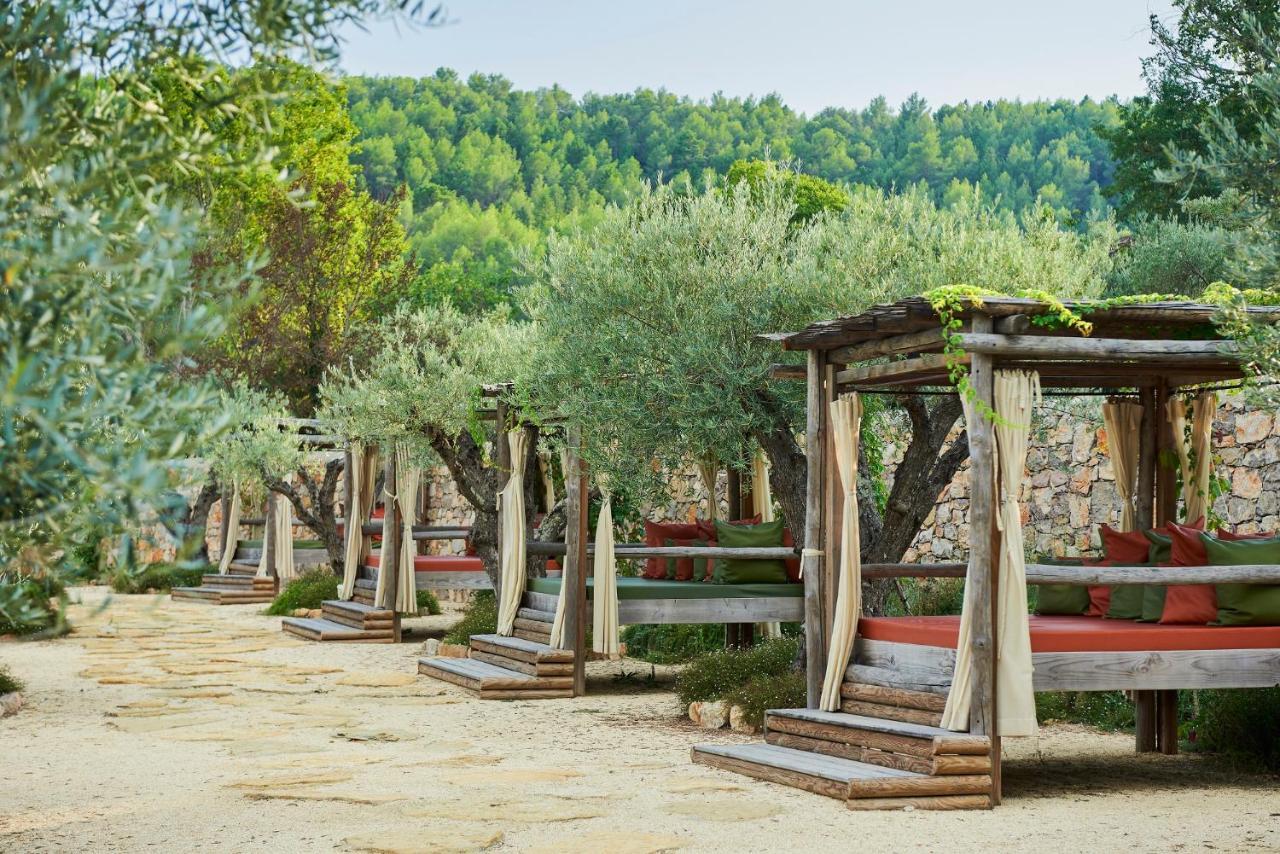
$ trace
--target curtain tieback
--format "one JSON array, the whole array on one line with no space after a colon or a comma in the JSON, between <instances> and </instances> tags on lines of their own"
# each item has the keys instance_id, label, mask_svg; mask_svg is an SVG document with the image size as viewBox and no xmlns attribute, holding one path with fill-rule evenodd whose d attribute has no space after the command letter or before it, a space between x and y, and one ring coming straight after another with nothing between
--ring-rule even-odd
<instances>
[{"instance_id":1,"label":"curtain tieback","mask_svg":"<svg viewBox=\"0 0 1280 854\"><path fill-rule=\"evenodd\" d=\"M821 557L825 556L825 552L821 549L803 548L800 553L804 557Z\"/></svg>"}]
</instances>

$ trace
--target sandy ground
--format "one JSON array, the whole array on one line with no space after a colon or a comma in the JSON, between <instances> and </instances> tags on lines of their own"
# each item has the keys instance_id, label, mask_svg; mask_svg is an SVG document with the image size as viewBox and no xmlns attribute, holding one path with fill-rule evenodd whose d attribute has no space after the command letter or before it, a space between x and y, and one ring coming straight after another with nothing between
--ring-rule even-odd
<instances>
[{"instance_id":1,"label":"sandy ground","mask_svg":"<svg viewBox=\"0 0 1280 854\"><path fill-rule=\"evenodd\" d=\"M107 598L99 590L83 590L74 635L57 641L0 644L0 660L27 682L28 708L0 723L0 851L457 851L588 852L861 850L894 851L1144 851L1280 849L1280 791L1274 778L1233 776L1196 757L1133 756L1130 738L1059 726L1007 746L1005 805L989 813L852 813L837 801L692 765L688 747L709 737L680 719L670 690L619 677L619 664L592 664L591 695L580 699L504 703L471 699L458 689L415 675L420 642L391 645L312 644L290 640L255 606L206 607L149 596ZM413 623L417 631L443 628L448 616ZM648 676L648 665L625 661L620 670ZM723 731L710 739L748 739Z\"/></svg>"}]
</instances>

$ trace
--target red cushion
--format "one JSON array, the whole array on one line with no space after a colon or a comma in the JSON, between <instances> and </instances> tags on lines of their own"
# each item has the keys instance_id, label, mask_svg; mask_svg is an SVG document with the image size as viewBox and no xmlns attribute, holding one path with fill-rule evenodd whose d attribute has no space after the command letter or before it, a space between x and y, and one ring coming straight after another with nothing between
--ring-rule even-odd
<instances>
[{"instance_id":1,"label":"red cushion","mask_svg":"<svg viewBox=\"0 0 1280 854\"><path fill-rule=\"evenodd\" d=\"M784 565L786 569L788 580L794 583L801 581L801 562L799 557L784 559ZM784 528L782 543L784 547L794 548L795 544L793 534L789 528Z\"/></svg>"},{"instance_id":2,"label":"red cushion","mask_svg":"<svg viewBox=\"0 0 1280 854\"><path fill-rule=\"evenodd\" d=\"M1215 587L1210 584L1200 585L1171 585L1167 587L1164 607L1159 622L1165 624L1203 625L1217 620L1217 604ZM1200 527L1187 526L1168 522L1163 530L1171 537L1171 566L1203 566L1207 564L1207 554L1201 538L1203 520L1199 520Z\"/></svg>"},{"instance_id":3,"label":"red cushion","mask_svg":"<svg viewBox=\"0 0 1280 854\"><path fill-rule=\"evenodd\" d=\"M697 523L680 523L654 522L648 520L644 521L644 541L646 546L655 547L663 547L666 540L691 540L699 538L702 534ZM663 579L667 578L665 558L651 557L646 560L642 577L652 579Z\"/></svg>"},{"instance_id":4,"label":"red cushion","mask_svg":"<svg viewBox=\"0 0 1280 854\"><path fill-rule=\"evenodd\" d=\"M1150 542L1141 531L1120 532L1103 523L1099 528L1103 547L1104 558L1113 564L1122 566L1148 563Z\"/></svg>"},{"instance_id":5,"label":"red cushion","mask_svg":"<svg viewBox=\"0 0 1280 854\"><path fill-rule=\"evenodd\" d=\"M1110 585L1095 585L1087 587L1090 601L1089 607L1084 616L1097 617L1105 617L1109 609L1112 589ZM1105 560L1084 560L1084 566L1110 566L1113 562Z\"/></svg>"},{"instance_id":6,"label":"red cushion","mask_svg":"<svg viewBox=\"0 0 1280 854\"><path fill-rule=\"evenodd\" d=\"M1228 649L1256 649L1280 647L1280 626L1244 627L1165 625L1132 621L1098 620L1081 616L1033 616L1029 617L1032 653L1063 652L1105 652ZM958 635L959 616L935 617L861 618L857 631L864 639L899 642L955 649Z\"/></svg>"},{"instance_id":7,"label":"red cushion","mask_svg":"<svg viewBox=\"0 0 1280 854\"><path fill-rule=\"evenodd\" d=\"M711 576L714 563L714 559L706 559L706 568L702 577L695 577L696 557L677 557L675 561L675 581L702 581ZM671 539L664 541L663 545L671 544L677 546L714 546L715 542L700 538L696 539ZM665 575L668 558L657 558L662 562L664 569L664 578L669 578Z\"/></svg>"},{"instance_id":8,"label":"red cushion","mask_svg":"<svg viewBox=\"0 0 1280 854\"><path fill-rule=\"evenodd\" d=\"M415 572L460 572L475 571L484 572L483 561L478 557L462 555L416 555L414 562ZM376 568L380 566L380 552L370 552L365 561L365 567Z\"/></svg>"},{"instance_id":9,"label":"red cushion","mask_svg":"<svg viewBox=\"0 0 1280 854\"><path fill-rule=\"evenodd\" d=\"M714 520L699 519L695 522L701 531L701 536L707 539L717 539L717 533ZM756 525L761 523L761 517L759 514L749 518L730 521L728 524L737 525Z\"/></svg>"},{"instance_id":10,"label":"red cushion","mask_svg":"<svg viewBox=\"0 0 1280 854\"><path fill-rule=\"evenodd\" d=\"M1216 537L1221 540L1226 541L1235 541L1261 539L1271 539L1277 536L1276 532L1244 533L1237 533L1218 528L1216 532Z\"/></svg>"}]
</instances>

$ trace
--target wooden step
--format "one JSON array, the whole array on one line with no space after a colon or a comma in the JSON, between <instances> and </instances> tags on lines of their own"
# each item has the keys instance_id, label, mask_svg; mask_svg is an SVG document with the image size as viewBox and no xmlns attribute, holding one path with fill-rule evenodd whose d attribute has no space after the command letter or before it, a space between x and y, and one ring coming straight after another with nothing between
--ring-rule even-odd
<instances>
[{"instance_id":1,"label":"wooden step","mask_svg":"<svg viewBox=\"0 0 1280 854\"><path fill-rule=\"evenodd\" d=\"M807 709L769 710L766 714L766 730L855 745L884 751L928 758L943 754L977 755L989 753L989 740L985 737L953 732L938 727L839 712L829 712Z\"/></svg>"},{"instance_id":2,"label":"wooden step","mask_svg":"<svg viewBox=\"0 0 1280 854\"><path fill-rule=\"evenodd\" d=\"M350 617L348 612L335 612L322 609L321 618L355 629L366 630L393 630L395 626L394 619L365 619L361 617Z\"/></svg>"},{"instance_id":3,"label":"wooden step","mask_svg":"<svg viewBox=\"0 0 1280 854\"><path fill-rule=\"evenodd\" d=\"M449 682L479 693L482 699L525 699L546 698L550 696L572 696L573 677L538 677L506 669L478 659L444 658L424 658L419 660L419 673Z\"/></svg>"},{"instance_id":4,"label":"wooden step","mask_svg":"<svg viewBox=\"0 0 1280 854\"><path fill-rule=\"evenodd\" d=\"M909 708L940 713L944 711L946 703L945 695L933 693L861 683L845 679L841 686L841 697L850 700Z\"/></svg>"},{"instance_id":5,"label":"wooden step","mask_svg":"<svg viewBox=\"0 0 1280 854\"><path fill-rule=\"evenodd\" d=\"M510 670L532 676L572 676L574 664L570 663L563 663L541 662L535 664L490 653L477 649L471 649L469 654L472 659L489 663Z\"/></svg>"},{"instance_id":6,"label":"wooden step","mask_svg":"<svg viewBox=\"0 0 1280 854\"><path fill-rule=\"evenodd\" d=\"M228 568L228 574L233 575L242 576L246 575L255 576L258 570L258 566L253 564L241 563L232 561Z\"/></svg>"},{"instance_id":7,"label":"wooden step","mask_svg":"<svg viewBox=\"0 0 1280 854\"><path fill-rule=\"evenodd\" d=\"M524 629L535 633L544 634L549 637L552 629L552 623L518 617L514 621L514 627L518 629Z\"/></svg>"},{"instance_id":8,"label":"wooden step","mask_svg":"<svg viewBox=\"0 0 1280 854\"><path fill-rule=\"evenodd\" d=\"M754 743L750 744L708 744L695 746L692 750L693 762L744 774L755 778L787 785L842 800L848 798L850 784L856 781L887 779L931 779L915 773L865 764L860 762L767 744Z\"/></svg>"},{"instance_id":9,"label":"wooden step","mask_svg":"<svg viewBox=\"0 0 1280 854\"><path fill-rule=\"evenodd\" d=\"M520 607L517 612L517 620L530 620L545 623L549 631L554 622L554 612L538 610L533 608L525 607Z\"/></svg>"},{"instance_id":10,"label":"wooden step","mask_svg":"<svg viewBox=\"0 0 1280 854\"><path fill-rule=\"evenodd\" d=\"M207 574L202 576L201 586L208 587L221 587L235 589L274 589L276 585L276 580L269 577L261 578L254 576L224 574Z\"/></svg>"},{"instance_id":11,"label":"wooden step","mask_svg":"<svg viewBox=\"0 0 1280 854\"><path fill-rule=\"evenodd\" d=\"M285 618L282 622L282 631L310 640L324 642L359 642L394 643L394 633L391 629L363 630L344 625L330 620L309 618Z\"/></svg>"},{"instance_id":12,"label":"wooden step","mask_svg":"<svg viewBox=\"0 0 1280 854\"><path fill-rule=\"evenodd\" d=\"M991 770L990 755L939 755L928 758L863 747L858 745L778 732L766 732L764 741L778 746L801 750L929 775L980 774L989 774Z\"/></svg>"},{"instance_id":13,"label":"wooden step","mask_svg":"<svg viewBox=\"0 0 1280 854\"><path fill-rule=\"evenodd\" d=\"M322 611L334 613L339 613L354 619L377 620L393 620L395 615L393 610L382 607L375 607L352 601L336 600L324 600L322 604Z\"/></svg>"},{"instance_id":14,"label":"wooden step","mask_svg":"<svg viewBox=\"0 0 1280 854\"><path fill-rule=\"evenodd\" d=\"M549 632L537 632L522 628L517 627L513 629L513 637L533 643L549 647L550 643L551 637Z\"/></svg>"},{"instance_id":15,"label":"wooden step","mask_svg":"<svg viewBox=\"0 0 1280 854\"><path fill-rule=\"evenodd\" d=\"M936 727L941 725L942 713L891 705L846 699L841 701L841 711L851 714Z\"/></svg>"},{"instance_id":16,"label":"wooden step","mask_svg":"<svg viewBox=\"0 0 1280 854\"><path fill-rule=\"evenodd\" d=\"M506 637L495 634L471 635L470 646L485 652L535 664L541 662L572 663L574 659L574 651L555 649L544 643L516 637Z\"/></svg>"},{"instance_id":17,"label":"wooden step","mask_svg":"<svg viewBox=\"0 0 1280 854\"><path fill-rule=\"evenodd\" d=\"M171 598L177 600L203 602L209 604L225 605L236 604L262 604L272 602L275 597L273 590L250 591L241 591L222 588L196 587L172 588L171 593Z\"/></svg>"},{"instance_id":18,"label":"wooden step","mask_svg":"<svg viewBox=\"0 0 1280 854\"><path fill-rule=\"evenodd\" d=\"M846 801L846 807L851 810L861 811L878 810L964 810L991 809L991 799L989 795L969 795L918 797L853 798Z\"/></svg>"}]
</instances>

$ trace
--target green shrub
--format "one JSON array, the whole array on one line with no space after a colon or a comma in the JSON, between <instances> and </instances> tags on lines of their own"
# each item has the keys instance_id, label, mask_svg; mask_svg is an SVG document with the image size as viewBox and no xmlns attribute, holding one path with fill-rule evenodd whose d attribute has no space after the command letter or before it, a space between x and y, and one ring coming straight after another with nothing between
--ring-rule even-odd
<instances>
[{"instance_id":1,"label":"green shrub","mask_svg":"<svg viewBox=\"0 0 1280 854\"><path fill-rule=\"evenodd\" d=\"M1042 722L1053 720L1087 725L1106 730L1116 730L1133 729L1135 722L1133 702L1120 691L1101 692L1069 692L1039 693L1035 695L1038 719Z\"/></svg>"},{"instance_id":2,"label":"green shrub","mask_svg":"<svg viewBox=\"0 0 1280 854\"><path fill-rule=\"evenodd\" d=\"M925 578L921 579L901 579L900 588L906 601L905 610L896 596L890 599L892 616L915 616L960 615L963 606L964 592L963 579L953 578Z\"/></svg>"},{"instance_id":3,"label":"green shrub","mask_svg":"<svg viewBox=\"0 0 1280 854\"><path fill-rule=\"evenodd\" d=\"M65 610L65 588L58 580L47 576L38 578L5 574L0 574L0 635L30 635L42 632L61 633L66 627L64 616Z\"/></svg>"},{"instance_id":4,"label":"green shrub","mask_svg":"<svg viewBox=\"0 0 1280 854\"><path fill-rule=\"evenodd\" d=\"M779 674L756 677L738 688L730 691L721 698L725 703L742 708L745 719L757 726L763 726L765 713L768 709L789 708L804 708L807 699L805 674L799 670Z\"/></svg>"},{"instance_id":5,"label":"green shrub","mask_svg":"<svg viewBox=\"0 0 1280 854\"><path fill-rule=\"evenodd\" d=\"M799 639L785 637L764 642L752 648L741 650L720 650L705 654L689 662L676 679L676 692L683 706L695 701L720 700L755 679L782 675L790 672L799 647Z\"/></svg>"},{"instance_id":6,"label":"green shrub","mask_svg":"<svg viewBox=\"0 0 1280 854\"><path fill-rule=\"evenodd\" d=\"M339 580L329 569L309 571L292 580L277 596L266 610L266 615L285 616L298 609L319 609L324 601L338 599Z\"/></svg>"},{"instance_id":7,"label":"green shrub","mask_svg":"<svg viewBox=\"0 0 1280 854\"><path fill-rule=\"evenodd\" d=\"M121 594L133 594L168 591L176 587L186 587L199 586L203 575L213 570L209 566L191 567L177 566L170 564L152 564L137 570L123 569L117 570L111 577L111 586L114 592Z\"/></svg>"},{"instance_id":8,"label":"green shrub","mask_svg":"<svg viewBox=\"0 0 1280 854\"><path fill-rule=\"evenodd\" d=\"M430 615L438 615L442 613L442 610L438 600L432 592L428 590L417 590L416 598L419 611L424 612Z\"/></svg>"},{"instance_id":9,"label":"green shrub","mask_svg":"<svg viewBox=\"0 0 1280 854\"><path fill-rule=\"evenodd\" d=\"M492 634L496 632L498 611L496 599L492 590L476 591L462 618L443 638L445 642L455 644L467 644L472 635L481 634Z\"/></svg>"},{"instance_id":10,"label":"green shrub","mask_svg":"<svg viewBox=\"0 0 1280 854\"><path fill-rule=\"evenodd\" d=\"M700 655L725 648L725 629L723 624L669 624L665 625L637 625L624 627L620 640L627 645L627 656L655 664L682 664Z\"/></svg>"},{"instance_id":11,"label":"green shrub","mask_svg":"<svg viewBox=\"0 0 1280 854\"><path fill-rule=\"evenodd\" d=\"M18 679L11 674L7 667L0 666L0 695L16 692L24 690L24 684Z\"/></svg>"},{"instance_id":12,"label":"green shrub","mask_svg":"<svg viewBox=\"0 0 1280 854\"><path fill-rule=\"evenodd\" d=\"M1198 692L1199 712L1190 727L1191 740L1196 749L1220 754L1233 764L1245 769L1280 772L1280 687L1261 689L1211 690Z\"/></svg>"}]
</instances>

